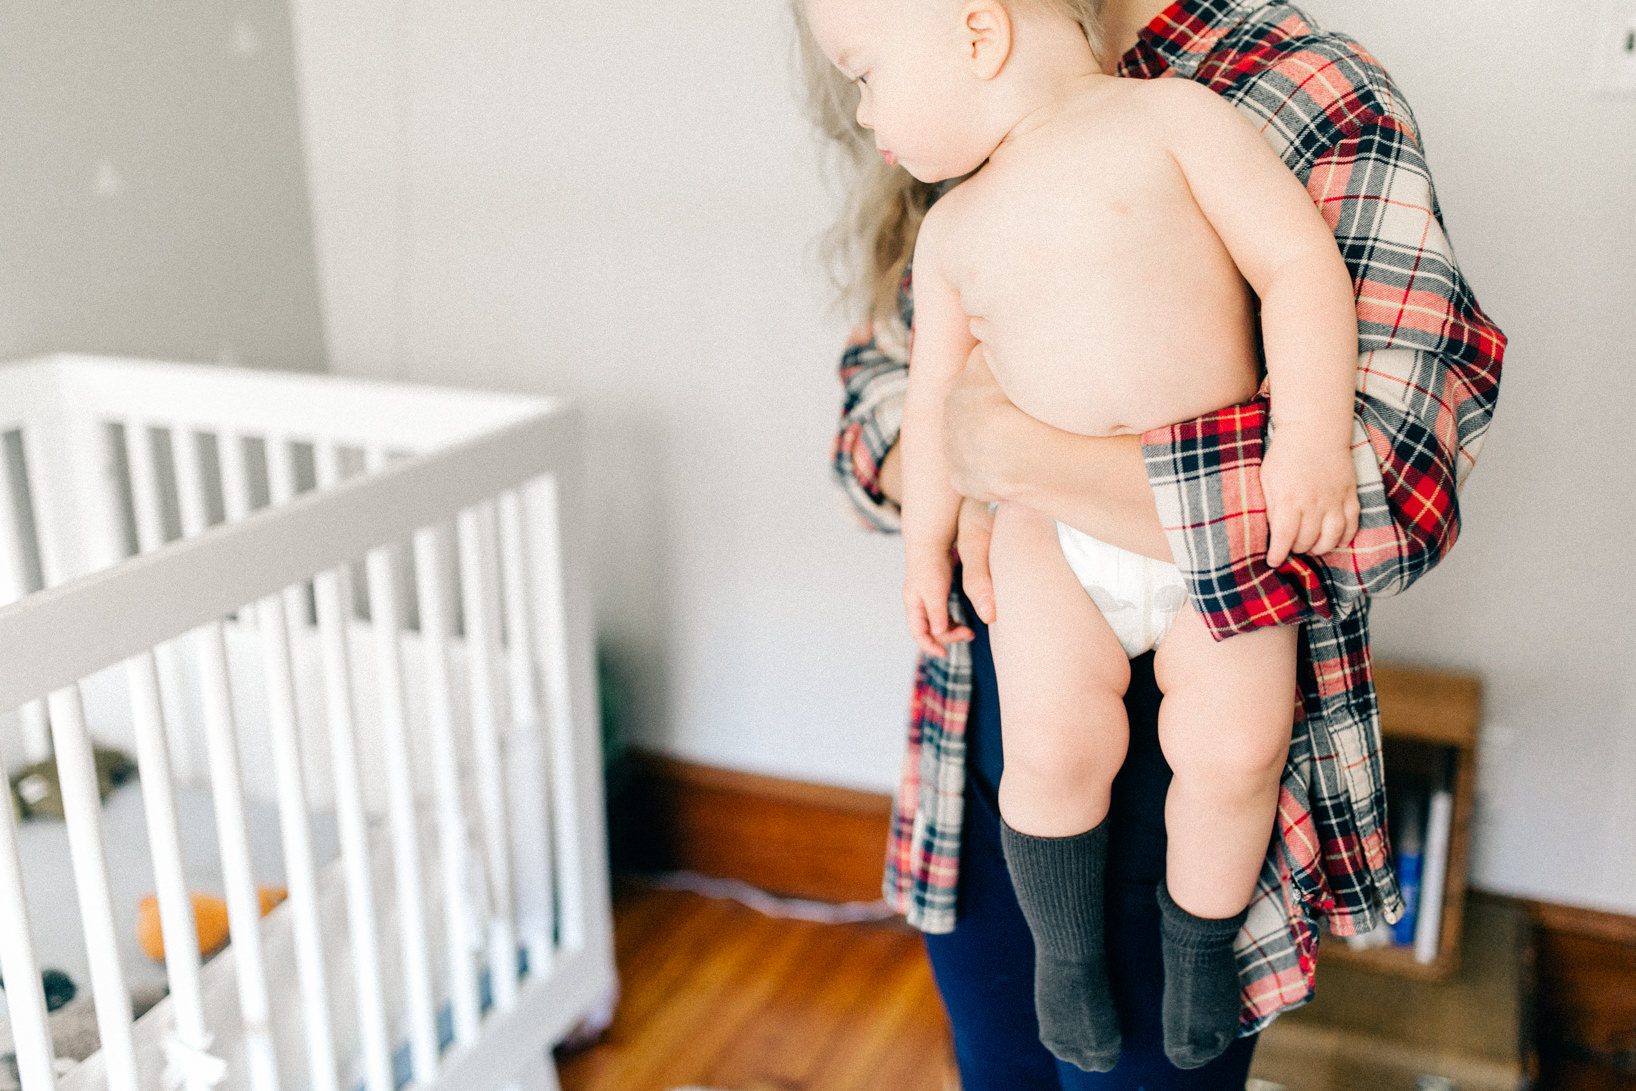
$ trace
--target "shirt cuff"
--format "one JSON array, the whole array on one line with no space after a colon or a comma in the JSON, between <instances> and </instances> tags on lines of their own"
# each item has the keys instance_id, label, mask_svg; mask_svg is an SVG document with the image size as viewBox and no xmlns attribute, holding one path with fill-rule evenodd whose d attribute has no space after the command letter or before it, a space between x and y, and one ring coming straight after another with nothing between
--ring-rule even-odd
<instances>
[{"instance_id":1,"label":"shirt cuff","mask_svg":"<svg viewBox=\"0 0 1636 1091\"><path fill-rule=\"evenodd\" d=\"M1275 569L1267 564L1268 528L1260 478L1269 402L1262 396L1185 422L1151 429L1141 435L1142 452L1158 513L1178 567L1189 586L1190 598L1215 640L1266 626L1298 623L1315 616L1332 617L1331 601L1319 568L1305 556L1293 554Z\"/></svg>"}]
</instances>

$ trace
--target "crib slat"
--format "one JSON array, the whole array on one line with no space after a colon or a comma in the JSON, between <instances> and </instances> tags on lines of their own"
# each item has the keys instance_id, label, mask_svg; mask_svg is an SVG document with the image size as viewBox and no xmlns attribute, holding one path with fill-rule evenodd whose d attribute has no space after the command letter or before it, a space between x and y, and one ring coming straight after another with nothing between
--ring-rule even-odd
<instances>
[{"instance_id":1,"label":"crib slat","mask_svg":"<svg viewBox=\"0 0 1636 1091\"><path fill-rule=\"evenodd\" d=\"M204 532L208 526L205 479L194 434L182 426L174 426L169 431L173 464L176 468L178 500L183 538L195 536ZM199 775L197 748L193 736L187 735L188 752L184 755L172 754L176 775L181 783L194 783ZM177 735L186 735L188 725L181 721L174 730ZM167 654L177 655L179 650Z\"/></svg>"},{"instance_id":2,"label":"crib slat","mask_svg":"<svg viewBox=\"0 0 1636 1091\"><path fill-rule=\"evenodd\" d=\"M242 519L249 513L251 496L248 469L244 451L244 437L238 433L224 430L218 433L218 460L222 479L224 512L227 522L235 522Z\"/></svg>"},{"instance_id":3,"label":"crib slat","mask_svg":"<svg viewBox=\"0 0 1636 1091\"><path fill-rule=\"evenodd\" d=\"M139 550L145 552L156 548L163 543L162 508L156 467L153 459L147 421L131 419L124 422L123 430L125 448L129 470L136 535Z\"/></svg>"},{"instance_id":4,"label":"crib slat","mask_svg":"<svg viewBox=\"0 0 1636 1091\"><path fill-rule=\"evenodd\" d=\"M219 467L221 478L225 521L231 523L241 520L249 514L251 497L248 469L244 453L244 437L238 433L223 430L217 433ZM254 603L246 603L237 610L237 617L246 623L254 624Z\"/></svg>"},{"instance_id":5,"label":"crib slat","mask_svg":"<svg viewBox=\"0 0 1636 1091\"><path fill-rule=\"evenodd\" d=\"M296 496L296 474L291 441L288 437L269 433L265 438L269 500L274 506L286 503ZM283 589L283 598L288 621L300 631L308 625L308 613L303 583L297 583Z\"/></svg>"},{"instance_id":6,"label":"crib slat","mask_svg":"<svg viewBox=\"0 0 1636 1091\"><path fill-rule=\"evenodd\" d=\"M503 783L497 707L503 692L496 684L499 615L493 599L497 591L493 560L495 547L491 504L482 504L461 511L457 517L459 556L471 716L491 907L488 920L490 973L495 1003L502 1012L514 1005L517 991L517 943L513 912L513 896L507 836L506 791Z\"/></svg>"},{"instance_id":7,"label":"crib slat","mask_svg":"<svg viewBox=\"0 0 1636 1091\"><path fill-rule=\"evenodd\" d=\"M165 541L162 520L162 503L158 472L154 460L147 422L131 418L124 424L124 437L136 524L138 551L144 553L159 548ZM162 679L161 706L168 711L163 721L167 727L170 752L177 766L187 772L193 765L190 743L183 728L183 718L176 714L184 690L175 646L167 643L158 649L158 671Z\"/></svg>"},{"instance_id":8,"label":"crib slat","mask_svg":"<svg viewBox=\"0 0 1636 1091\"><path fill-rule=\"evenodd\" d=\"M109 1085L115 1091L134 1091L138 1088L133 1041L131 1001L119 955L100 820L101 801L79 688L77 684L51 692L48 703L74 876L81 909L97 1022Z\"/></svg>"},{"instance_id":9,"label":"crib slat","mask_svg":"<svg viewBox=\"0 0 1636 1091\"><path fill-rule=\"evenodd\" d=\"M361 789L356 732L353 711L352 675L346 640L347 612L343 612L343 569L318 573L314 580L318 625L322 655L338 825L345 877L359 1025L363 1046L368 1091L394 1091L376 927L374 894L371 881L368 836ZM340 475L333 446L321 442L315 450L318 487L333 485Z\"/></svg>"},{"instance_id":10,"label":"crib slat","mask_svg":"<svg viewBox=\"0 0 1636 1091\"><path fill-rule=\"evenodd\" d=\"M546 774L538 689L536 683L529 572L526 565L519 495L509 490L498 497L503 582L506 590L506 646L507 676L510 687L508 745L513 791L513 834L517 865L517 898L519 925L531 975L542 977L549 973L554 961L553 932L552 853L550 833L550 782Z\"/></svg>"},{"instance_id":11,"label":"crib slat","mask_svg":"<svg viewBox=\"0 0 1636 1091\"><path fill-rule=\"evenodd\" d=\"M476 1040L479 1024L478 980L474 960L474 916L469 897L467 835L461 797L458 750L455 746L447 653L449 622L442 580L444 554L438 526L417 531L414 536L415 575L419 603L435 792L437 799L438 830L455 1038L457 1045L468 1045Z\"/></svg>"},{"instance_id":12,"label":"crib slat","mask_svg":"<svg viewBox=\"0 0 1636 1091\"><path fill-rule=\"evenodd\" d=\"M395 557L404 558L403 563L394 562L393 575L398 582L390 588L398 616L408 622L416 609L413 599L413 578L405 575L405 566L413 566L406 538L396 548ZM373 474L390 466L395 460L391 449L382 444L371 444L365 447L365 471Z\"/></svg>"},{"instance_id":13,"label":"crib slat","mask_svg":"<svg viewBox=\"0 0 1636 1091\"><path fill-rule=\"evenodd\" d=\"M601 961L611 949L612 923L601 768L602 746L595 657L595 637L587 574L593 563L588 543L589 499L582 459L572 457L554 473L536 477L520 488L529 538L537 656L544 676L556 843L561 948ZM604 972L616 974L610 959ZM570 582L567 573L581 574Z\"/></svg>"},{"instance_id":14,"label":"crib slat","mask_svg":"<svg viewBox=\"0 0 1636 1091\"><path fill-rule=\"evenodd\" d=\"M578 802L574 767L575 743L572 734L576 724L573 671L588 673L587 665L571 664L568 655L570 644L569 621L562 576L564 561L560 512L561 494L555 478L542 478L523 492L523 512L529 528L530 598L534 607L534 642L543 678L548 761L553 785L554 821L551 828L556 840L561 916L558 922L560 947L575 951L586 945L592 902L585 883L596 880L584 872L580 842L588 839L583 828L590 819L585 805ZM596 715L593 694L586 694L591 716Z\"/></svg>"},{"instance_id":15,"label":"crib slat","mask_svg":"<svg viewBox=\"0 0 1636 1091\"><path fill-rule=\"evenodd\" d=\"M55 484L48 480L49 474L40 471L47 465L47 453L42 442L39 428L25 427L20 432L25 464L29 469L31 491L37 512L53 512L58 510L53 490ZM69 577L68 544L60 540L60 531L55 520L44 518L37 527L37 533L42 580L44 587L52 587Z\"/></svg>"},{"instance_id":16,"label":"crib slat","mask_svg":"<svg viewBox=\"0 0 1636 1091\"><path fill-rule=\"evenodd\" d=\"M279 1085L276 1055L271 1035L269 998L261 939L259 899L250 868L250 854L243 796L238 738L235 724L224 628L220 619L192 631L199 666L211 788L249 1073L253 1091L277 1091Z\"/></svg>"},{"instance_id":17,"label":"crib slat","mask_svg":"<svg viewBox=\"0 0 1636 1091\"><path fill-rule=\"evenodd\" d=\"M290 905L294 923L297 970L305 1019L310 1087L317 1089L335 1089L337 1077L317 900L317 886L304 784L296 712L296 691L283 593L276 593L257 602L257 614L267 689L269 722Z\"/></svg>"},{"instance_id":18,"label":"crib slat","mask_svg":"<svg viewBox=\"0 0 1636 1091\"><path fill-rule=\"evenodd\" d=\"M156 662L152 651L125 661L131 696L141 791L149 834L170 994L173 1004L176 1039L186 1047L205 1053L211 1045L203 1010L197 928L185 882L169 754L167 749ZM197 1070L189 1073L188 1086L192 1091L205 1091L213 1085Z\"/></svg>"},{"instance_id":19,"label":"crib slat","mask_svg":"<svg viewBox=\"0 0 1636 1091\"><path fill-rule=\"evenodd\" d=\"M6 432L0 429L0 605L20 599L30 590L24 562L25 548L21 524L13 501L19 483L14 473L5 440Z\"/></svg>"},{"instance_id":20,"label":"crib slat","mask_svg":"<svg viewBox=\"0 0 1636 1091\"><path fill-rule=\"evenodd\" d=\"M13 503L17 483L4 442L5 433L0 431L0 606L15 601L29 593L29 582L23 561L25 551L21 525ZM30 762L44 761L50 757L50 738L43 700L35 699L19 708L24 754Z\"/></svg>"},{"instance_id":21,"label":"crib slat","mask_svg":"<svg viewBox=\"0 0 1636 1091\"><path fill-rule=\"evenodd\" d=\"M438 1068L439 1049L430 979L429 948L424 917L424 885L412 778L401 659L401 631L391 547L380 547L366 554L366 574L387 784L402 965L413 1074L416 1081L431 1081Z\"/></svg>"},{"instance_id":22,"label":"crib slat","mask_svg":"<svg viewBox=\"0 0 1636 1091\"><path fill-rule=\"evenodd\" d=\"M194 433L179 426L170 428L172 458L177 470L178 498L183 536L189 537L202 533L208 526L205 480Z\"/></svg>"},{"instance_id":23,"label":"crib slat","mask_svg":"<svg viewBox=\"0 0 1636 1091\"><path fill-rule=\"evenodd\" d=\"M54 1054L40 972L33 945L12 807L0 807L0 973L6 986L6 1009L9 1017L18 1068L23 1086L51 1091L55 1088Z\"/></svg>"}]
</instances>

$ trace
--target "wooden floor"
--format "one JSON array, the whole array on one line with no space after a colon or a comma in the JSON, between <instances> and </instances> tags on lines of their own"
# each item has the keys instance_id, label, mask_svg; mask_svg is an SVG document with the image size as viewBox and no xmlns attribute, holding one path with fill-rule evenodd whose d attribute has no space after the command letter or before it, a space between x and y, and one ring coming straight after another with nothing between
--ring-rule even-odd
<instances>
[{"instance_id":1,"label":"wooden floor","mask_svg":"<svg viewBox=\"0 0 1636 1091\"><path fill-rule=\"evenodd\" d=\"M737 902L651 886L624 875L614 885L616 953L622 992L614 1023L597 1045L557 1056L563 1091L661 1091L694 1086L731 1091L958 1091L946 1019L926 961L921 936L898 919L880 923L829 925L766 916ZM1636 1091L1636 1080L1581 1057L1548 1057L1539 1087L1580 1091Z\"/></svg>"},{"instance_id":2,"label":"wooden floor","mask_svg":"<svg viewBox=\"0 0 1636 1091\"><path fill-rule=\"evenodd\" d=\"M737 902L649 886L623 876L615 882L615 941L622 992L613 1025L599 1043L572 1054L557 1054L563 1091L660 1091L691 1085L740 1091L878 1091L945 1091L958 1085L947 1024L918 933L900 921L833 925L766 916Z\"/></svg>"}]
</instances>

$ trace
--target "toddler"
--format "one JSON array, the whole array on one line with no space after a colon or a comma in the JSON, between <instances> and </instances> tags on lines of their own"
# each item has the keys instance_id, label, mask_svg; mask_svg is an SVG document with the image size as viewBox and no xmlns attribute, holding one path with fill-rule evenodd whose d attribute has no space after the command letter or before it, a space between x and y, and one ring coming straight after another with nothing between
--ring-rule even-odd
<instances>
[{"instance_id":1,"label":"toddler","mask_svg":"<svg viewBox=\"0 0 1636 1091\"><path fill-rule=\"evenodd\" d=\"M932 656L961 635L947 623L959 495L950 487L941 436L941 396L977 345L1009 400L1058 429L1090 435L1136 434L1247 400L1258 391L1257 296L1274 430L1261 471L1271 530L1268 559L1333 550L1356 532L1357 504L1350 440L1358 340L1351 277L1327 225L1298 180L1248 122L1216 93L1187 79L1124 80L1106 73L1085 31L1093 0L804 0L808 27L825 55L861 89L857 118L885 157L924 182L963 178L928 210L914 247L914 331L902 431L905 600L916 641ZM1122 1036L1106 978L1101 918L1110 785L1126 754L1129 659L1154 648L1162 749L1175 774L1166 799L1167 863L1157 894L1161 915L1164 1052L1177 1067L1197 1068L1221 1053L1237 1034L1240 1000L1234 944L1272 834L1278 788L1295 716L1296 627L1268 627L1217 642L1205 630L1176 567L1097 539L1021 503L997 506L989 559L996 601L991 634L1003 723L1002 848L1036 946L1035 995L1042 1041L1058 1056L1092 1072L1112 1069Z\"/></svg>"}]
</instances>

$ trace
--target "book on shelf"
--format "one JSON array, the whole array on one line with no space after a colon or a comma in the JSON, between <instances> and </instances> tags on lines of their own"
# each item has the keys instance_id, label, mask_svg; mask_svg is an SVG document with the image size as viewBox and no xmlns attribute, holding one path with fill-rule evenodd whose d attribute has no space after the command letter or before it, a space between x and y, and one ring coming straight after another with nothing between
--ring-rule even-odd
<instances>
[{"instance_id":1,"label":"book on shelf","mask_svg":"<svg viewBox=\"0 0 1636 1091\"><path fill-rule=\"evenodd\" d=\"M1433 787L1428 804L1425 827L1421 893L1413 939L1416 962L1433 963L1438 954L1452 830L1454 766L1458 756L1451 749L1446 756L1440 782Z\"/></svg>"},{"instance_id":2,"label":"book on shelf","mask_svg":"<svg viewBox=\"0 0 1636 1091\"><path fill-rule=\"evenodd\" d=\"M1389 803L1389 815L1403 817L1401 822L1389 821L1395 853L1394 862L1400 891L1406 907L1404 914L1392 926L1392 941L1394 945L1412 944L1419 907L1426 815L1423 804L1428 794L1425 782L1421 777L1401 778L1397 790L1396 805Z\"/></svg>"},{"instance_id":3,"label":"book on shelf","mask_svg":"<svg viewBox=\"0 0 1636 1091\"><path fill-rule=\"evenodd\" d=\"M1363 949L1390 946L1412 948L1415 962L1432 963L1438 956L1452 827L1454 769L1458 754L1450 749L1437 776L1429 777L1406 773L1393 778L1388 787L1388 825L1393 843L1393 865L1406 913L1395 923L1380 921L1372 931L1342 938L1350 948Z\"/></svg>"}]
</instances>

